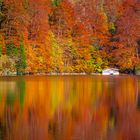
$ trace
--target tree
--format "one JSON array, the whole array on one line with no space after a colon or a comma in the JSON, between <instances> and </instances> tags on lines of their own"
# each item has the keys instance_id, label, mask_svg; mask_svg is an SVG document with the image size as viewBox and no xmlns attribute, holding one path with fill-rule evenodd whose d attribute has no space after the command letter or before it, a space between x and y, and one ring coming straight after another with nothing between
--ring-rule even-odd
<instances>
[{"instance_id":1,"label":"tree","mask_svg":"<svg viewBox=\"0 0 140 140\"><path fill-rule=\"evenodd\" d=\"M25 69L27 65L26 62L26 58L24 44L22 40L20 43L19 49L19 53L18 51L19 55L18 59L16 63L17 74L21 74L25 72Z\"/></svg>"},{"instance_id":2,"label":"tree","mask_svg":"<svg viewBox=\"0 0 140 140\"><path fill-rule=\"evenodd\" d=\"M138 48L138 44L137 41L139 40L140 36L140 20L138 7L140 4L140 2L136 0L132 1L133 0L127 0L121 5L124 7L122 13L119 18L118 18L116 22L117 30L117 31L114 38L116 38L116 41L113 42L116 47L116 48L113 53L114 53L116 64L122 68L120 69L128 69L128 68L132 69L139 60Z\"/></svg>"}]
</instances>

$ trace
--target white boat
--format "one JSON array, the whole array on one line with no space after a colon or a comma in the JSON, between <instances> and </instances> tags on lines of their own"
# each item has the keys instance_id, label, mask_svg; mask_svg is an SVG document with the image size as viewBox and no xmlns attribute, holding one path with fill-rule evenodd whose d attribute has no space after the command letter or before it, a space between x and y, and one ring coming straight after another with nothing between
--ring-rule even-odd
<instances>
[{"instance_id":1,"label":"white boat","mask_svg":"<svg viewBox=\"0 0 140 140\"><path fill-rule=\"evenodd\" d=\"M102 75L119 75L119 70L115 68L106 68L108 69L104 69L102 72Z\"/></svg>"}]
</instances>

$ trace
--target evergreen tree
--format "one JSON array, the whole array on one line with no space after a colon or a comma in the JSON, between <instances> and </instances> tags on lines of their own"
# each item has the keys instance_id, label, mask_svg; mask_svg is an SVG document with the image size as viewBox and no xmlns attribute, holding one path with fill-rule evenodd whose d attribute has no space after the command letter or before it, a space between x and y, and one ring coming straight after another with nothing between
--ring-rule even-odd
<instances>
[{"instance_id":1,"label":"evergreen tree","mask_svg":"<svg viewBox=\"0 0 140 140\"><path fill-rule=\"evenodd\" d=\"M26 67L26 58L24 45L23 41L20 42L19 53L19 58L16 65L17 73L18 75L22 75L25 71Z\"/></svg>"}]
</instances>

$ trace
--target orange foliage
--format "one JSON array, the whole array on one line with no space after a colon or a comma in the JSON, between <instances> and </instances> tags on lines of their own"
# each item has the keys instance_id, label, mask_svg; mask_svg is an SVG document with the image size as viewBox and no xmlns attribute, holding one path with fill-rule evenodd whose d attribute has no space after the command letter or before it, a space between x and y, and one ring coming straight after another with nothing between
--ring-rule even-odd
<instances>
[{"instance_id":1,"label":"orange foliage","mask_svg":"<svg viewBox=\"0 0 140 140\"><path fill-rule=\"evenodd\" d=\"M109 64L109 65L117 67L123 70L128 69L133 69L137 63L139 65L139 49L140 27L140 21L139 14L140 2L137 0L114 0L112 1L108 0L104 1L94 0L80 0L76 1L70 0L25 0L21 1L17 0L5 0L1 3L0 14L2 18L0 22L0 31L3 37L4 42L2 46L5 53L5 46L10 43L14 44L15 48L19 46L21 41L23 41L26 50L27 62L27 71L38 71L51 72L49 71L60 72L64 71L69 72L73 71L76 72L88 72L89 67L87 66L89 63L92 64L92 72L98 72L93 68L100 66L100 71ZM56 62L59 64L54 64L54 59L56 59L53 54L57 55L61 54L59 58L60 60L60 65L58 61ZM96 60L100 58L103 62L104 67ZM52 33L54 39L51 39L49 33ZM56 43L58 47L54 47L54 42L58 42ZM57 49L59 50L57 53Z\"/></svg>"}]
</instances>

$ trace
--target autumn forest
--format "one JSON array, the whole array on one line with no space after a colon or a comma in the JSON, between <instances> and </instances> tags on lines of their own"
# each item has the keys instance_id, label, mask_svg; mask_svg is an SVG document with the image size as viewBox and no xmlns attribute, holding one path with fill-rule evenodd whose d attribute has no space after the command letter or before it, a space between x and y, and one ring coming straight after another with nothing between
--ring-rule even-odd
<instances>
[{"instance_id":1,"label":"autumn forest","mask_svg":"<svg viewBox=\"0 0 140 140\"><path fill-rule=\"evenodd\" d=\"M111 67L115 67L123 72L127 70L133 70L135 69L140 70L140 0L0 0L0 76L4 73L17 72L19 73L54 72L58 73L63 72L75 73L84 72L88 73L97 72L101 72L104 68Z\"/></svg>"}]
</instances>

